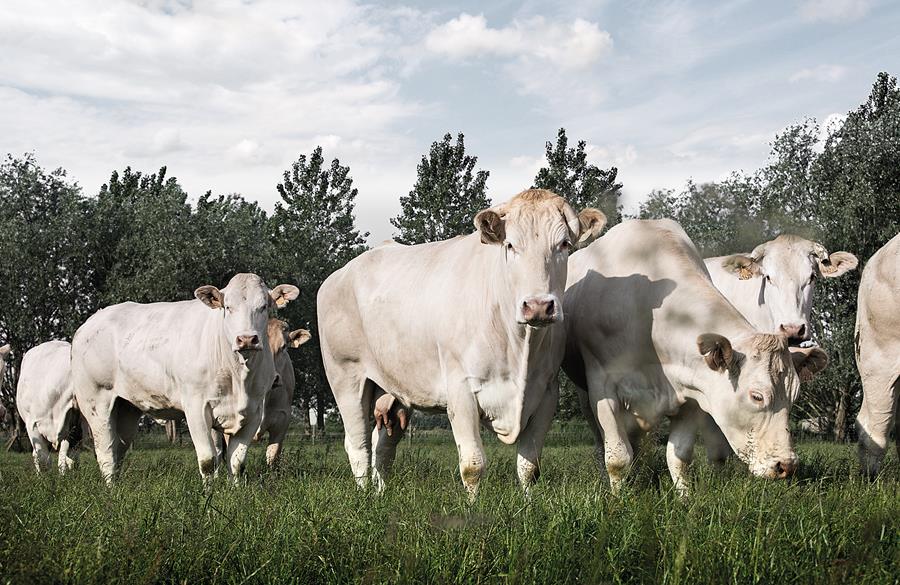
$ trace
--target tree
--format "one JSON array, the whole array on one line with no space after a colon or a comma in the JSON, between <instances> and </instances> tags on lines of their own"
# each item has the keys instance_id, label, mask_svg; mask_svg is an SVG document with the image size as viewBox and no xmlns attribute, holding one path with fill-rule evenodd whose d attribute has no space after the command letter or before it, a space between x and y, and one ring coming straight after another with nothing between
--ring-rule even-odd
<instances>
[{"instance_id":1,"label":"tree","mask_svg":"<svg viewBox=\"0 0 900 585\"><path fill-rule=\"evenodd\" d=\"M815 195L813 219L821 236L821 242L829 250L842 249L852 251L863 263L900 230L900 90L895 77L880 72L866 101L848 115L844 123L825 140L824 150L812 164L812 189ZM841 440L846 437L853 411L857 410L861 396L861 386L855 367L854 336L857 293L863 265L859 269L836 279L822 279L814 309L814 322L821 323L819 334L826 341L831 360L829 367L806 394L816 403L827 407L834 426L835 438Z\"/></svg>"},{"instance_id":2,"label":"tree","mask_svg":"<svg viewBox=\"0 0 900 585\"><path fill-rule=\"evenodd\" d=\"M0 290L0 346L8 342L14 347L4 383L0 379L0 400L14 412L15 383L23 354L29 349L47 340L69 338L77 327L96 308L96 296L87 281L90 271L89 233L85 225L91 207L76 183L70 181L62 169L49 172L39 166L32 153L19 158L9 156L0 166L0 270L3 276Z\"/></svg>"},{"instance_id":3,"label":"tree","mask_svg":"<svg viewBox=\"0 0 900 585\"><path fill-rule=\"evenodd\" d=\"M400 243L413 244L442 240L473 232L474 215L490 205L486 195L486 182L490 172L482 170L475 171L477 157L465 154L464 134L459 133L453 145L451 133L447 133L440 142L433 143L427 156L423 156L417 168L417 181L408 195L400 198L401 213L390 220L392 225L399 230L395 237Z\"/></svg>"},{"instance_id":4,"label":"tree","mask_svg":"<svg viewBox=\"0 0 900 585\"><path fill-rule=\"evenodd\" d=\"M313 333L313 338L293 355L297 379L296 397L304 408L315 402L318 429L324 428L324 411L334 404L325 375L317 333L316 294L322 282L333 272L366 249L365 240L369 233L360 233L355 226L354 208L358 192L349 173L349 167L342 166L337 158L326 166L321 147L317 147L309 156L303 155L283 174L283 181L277 187L281 200L276 206L270 221L270 238L278 252L274 260L271 282L296 284L300 289L300 297L286 308L283 315L293 328L303 326Z\"/></svg>"},{"instance_id":5,"label":"tree","mask_svg":"<svg viewBox=\"0 0 900 585\"><path fill-rule=\"evenodd\" d=\"M604 212L608 219L608 228L622 221L619 201L622 185L616 182L617 168L601 169L587 161L587 146L584 140L579 141L575 148L568 148L568 139L564 128L559 128L556 143L550 141L546 142L546 154L547 166L539 170L534 181L534 187L550 190L562 196L577 210L587 207L595 207Z\"/></svg>"},{"instance_id":6,"label":"tree","mask_svg":"<svg viewBox=\"0 0 900 585\"><path fill-rule=\"evenodd\" d=\"M166 178L166 166L155 174L143 174L128 167L121 173L113 172L108 183L102 186L96 200L91 222L94 241L92 278L103 306L126 301L147 302L190 299L197 285L194 240L192 236L192 211L185 194L175 178Z\"/></svg>"}]
</instances>

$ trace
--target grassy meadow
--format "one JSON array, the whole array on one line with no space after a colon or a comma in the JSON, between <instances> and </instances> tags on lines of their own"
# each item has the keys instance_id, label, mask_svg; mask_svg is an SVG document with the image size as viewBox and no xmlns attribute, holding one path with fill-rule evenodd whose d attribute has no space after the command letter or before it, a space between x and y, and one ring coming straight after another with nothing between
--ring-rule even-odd
<instances>
[{"instance_id":1,"label":"grassy meadow","mask_svg":"<svg viewBox=\"0 0 900 585\"><path fill-rule=\"evenodd\" d=\"M833 583L900 583L900 467L892 450L881 478L873 483L860 478L853 446L814 442L800 443L801 472L795 481L777 483L755 479L736 461L717 473L706 466L701 448L693 469L694 492L684 501L673 494L661 446L647 442L624 493L612 495L593 464L591 442L584 427L555 427L545 450L541 481L527 502L514 482L515 450L485 436L490 466L477 502L469 505L458 479L454 441L448 432L439 431L405 440L399 449L394 478L383 497L355 488L339 435L317 441L292 436L280 471L266 471L262 446L252 448L246 482L236 487L221 479L209 493L203 493L191 445L168 446L160 433L143 435L128 456L120 481L110 490L103 485L92 453L83 453L77 473L61 478L55 472L36 477L28 454L0 452L0 580L4 583L148 583L152 582L297 583Z\"/></svg>"}]
</instances>

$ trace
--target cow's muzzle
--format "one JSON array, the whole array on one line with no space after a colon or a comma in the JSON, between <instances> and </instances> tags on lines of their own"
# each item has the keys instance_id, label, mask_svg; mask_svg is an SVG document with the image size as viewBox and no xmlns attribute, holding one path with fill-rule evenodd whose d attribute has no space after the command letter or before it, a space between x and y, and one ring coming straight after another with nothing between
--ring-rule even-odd
<instances>
[{"instance_id":1,"label":"cow's muzzle","mask_svg":"<svg viewBox=\"0 0 900 585\"><path fill-rule=\"evenodd\" d=\"M249 335L237 335L235 343L235 350L240 352L251 351L257 351L261 349L260 339L258 335L253 334Z\"/></svg>"},{"instance_id":2,"label":"cow's muzzle","mask_svg":"<svg viewBox=\"0 0 900 585\"><path fill-rule=\"evenodd\" d=\"M526 324L535 327L541 327L549 325L562 320L562 309L559 300L553 295L540 295L523 298L519 307L519 316L518 320L520 324Z\"/></svg>"}]
</instances>

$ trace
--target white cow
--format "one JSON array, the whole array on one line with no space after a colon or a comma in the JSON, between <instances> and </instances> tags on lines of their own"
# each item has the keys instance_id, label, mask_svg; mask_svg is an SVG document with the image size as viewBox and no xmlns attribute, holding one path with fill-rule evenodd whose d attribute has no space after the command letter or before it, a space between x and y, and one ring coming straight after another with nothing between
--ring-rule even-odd
<instances>
[{"instance_id":1,"label":"white cow","mask_svg":"<svg viewBox=\"0 0 900 585\"><path fill-rule=\"evenodd\" d=\"M204 482L212 477L217 455L212 433L213 429L230 436L227 453L228 471L236 479L243 471L247 448L260 423L264 398L277 376L269 344L264 342L270 308L285 305L300 294L296 286L280 285L270 291L256 274L237 274L223 290L206 284L195 291L196 300L148 304L124 303L105 308L88 319L77 331L72 342L72 372L76 398L93 434L98 463L105 478L111 482L123 455L133 440L142 411L163 419L184 413Z\"/></svg>"},{"instance_id":2,"label":"white cow","mask_svg":"<svg viewBox=\"0 0 900 585\"><path fill-rule=\"evenodd\" d=\"M872 256L864 268L859 289L855 339L857 364L863 386L863 400L857 419L857 427L859 434L860 460L864 470L872 476L878 473L887 445L890 432L893 426L898 451L900 455L900 429L895 425L900 416L900 233Z\"/></svg>"},{"instance_id":3,"label":"white cow","mask_svg":"<svg viewBox=\"0 0 900 585\"><path fill-rule=\"evenodd\" d=\"M784 234L758 246L750 253L708 258L704 260L713 282L722 293L748 320L759 331L786 335L793 345L810 340L813 334L810 318L816 283L819 278L836 278L857 267L858 261L855 255L842 251L829 254L822 244L797 236ZM709 460L717 465L733 453L724 437L708 417L702 426L704 442Z\"/></svg>"},{"instance_id":4,"label":"white cow","mask_svg":"<svg viewBox=\"0 0 900 585\"><path fill-rule=\"evenodd\" d=\"M790 407L800 387L795 367L808 375L820 369L827 356L818 348L800 350L792 357L784 336L760 333L714 288L698 252L678 224L669 220L651 221L632 220L619 225L570 259L567 289L564 300L568 336L564 369L577 384L588 391L583 397L613 488L618 487L633 458L633 444L639 433L653 428L666 415L672 421L666 456L672 480L680 491L686 488L684 472L692 454L700 414L708 412L724 432L729 444L755 475L773 478L790 476L798 465L788 428Z\"/></svg>"},{"instance_id":5,"label":"white cow","mask_svg":"<svg viewBox=\"0 0 900 585\"><path fill-rule=\"evenodd\" d=\"M781 235L756 247L752 253L708 258L704 261L714 284L722 293L748 320L759 331L784 334L797 343L809 340L813 334L809 321L816 281L820 277L835 278L857 267L858 259L850 252L836 252L829 254L821 244L793 235Z\"/></svg>"},{"instance_id":6,"label":"white cow","mask_svg":"<svg viewBox=\"0 0 900 585\"><path fill-rule=\"evenodd\" d=\"M525 488L537 479L540 453L558 400L557 372L563 353L562 299L568 255L576 243L596 236L605 224L605 215L591 208L577 214L565 200L545 190L526 190L506 203L479 212L475 218L476 233L444 241L413 246L385 245L364 253L330 276L318 292L319 333L326 373L345 425L345 446L356 481L365 487L371 463L373 483L380 490L391 467L403 425L389 435L387 428L372 428L373 402L383 390L408 407L447 412L458 449L461 479L473 498L486 464L479 426L490 428L507 445L518 441L518 478Z\"/></svg>"},{"instance_id":7,"label":"white cow","mask_svg":"<svg viewBox=\"0 0 900 585\"><path fill-rule=\"evenodd\" d=\"M277 375L274 385L266 396L262 420L254 440L259 440L268 433L268 445L266 451L266 461L270 467L275 466L279 459L290 422L293 396L295 388L295 377L293 364L287 350L289 347L298 348L310 339L310 331L303 329L289 331L287 323L278 319L269 319L267 330L268 344L273 355Z\"/></svg>"},{"instance_id":8,"label":"white cow","mask_svg":"<svg viewBox=\"0 0 900 585\"><path fill-rule=\"evenodd\" d=\"M34 347L23 356L16 394L16 402L19 414L23 421L32 446L34 463L38 472L48 469L50 462L50 448L58 449L58 469L61 474L75 467L75 460L70 449L75 447L72 434L80 431L80 417L71 382L71 345L64 341L49 341Z\"/></svg>"}]
</instances>

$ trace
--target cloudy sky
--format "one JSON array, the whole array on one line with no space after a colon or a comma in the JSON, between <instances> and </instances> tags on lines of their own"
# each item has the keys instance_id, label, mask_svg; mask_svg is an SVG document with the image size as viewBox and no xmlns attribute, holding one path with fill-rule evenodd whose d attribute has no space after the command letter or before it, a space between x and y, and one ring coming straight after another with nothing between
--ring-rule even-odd
<instances>
[{"instance_id":1,"label":"cloudy sky","mask_svg":"<svg viewBox=\"0 0 900 585\"><path fill-rule=\"evenodd\" d=\"M214 193L238 192L271 210L282 171L317 144L349 166L359 189L358 222L377 241L392 235L388 219L399 211L398 197L411 189L419 156L447 131L465 133L468 148L490 172L489 195L499 201L530 185L543 156L543 145L563 125L571 138L587 140L595 164L619 167L629 210L652 188L682 186L687 179L715 180L736 169L754 170L766 159L769 142L780 129L809 115L826 122L861 103L879 70L900 73L900 4L891 0L810 0L710 2L625 1L369 2L205 1L3 0L0 11L0 153L34 151L44 167L64 166L89 194L95 192L113 170L127 166L152 172L165 164L195 198L210 188Z\"/></svg>"}]
</instances>

